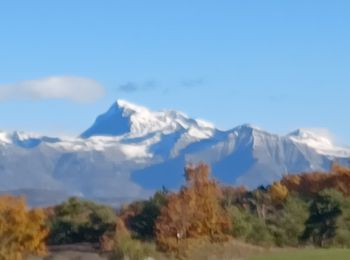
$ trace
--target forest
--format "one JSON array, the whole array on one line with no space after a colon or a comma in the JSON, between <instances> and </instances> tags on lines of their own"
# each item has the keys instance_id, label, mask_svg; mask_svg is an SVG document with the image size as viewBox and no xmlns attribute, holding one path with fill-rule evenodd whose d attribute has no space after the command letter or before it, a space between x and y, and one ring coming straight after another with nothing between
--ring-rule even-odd
<instances>
[{"instance_id":1,"label":"forest","mask_svg":"<svg viewBox=\"0 0 350 260\"><path fill-rule=\"evenodd\" d=\"M25 259L29 256L47 254L53 246L87 243L93 246L97 251L111 259L143 259L161 254L170 258L186 258L191 250L204 241L209 244L244 243L265 247L292 248L312 247L317 248L350 248L350 169L334 163L329 172L302 173L295 175L286 175L279 181L269 186L262 186L250 191L242 187L224 186L211 177L211 170L207 164L188 165L184 171L185 185L178 191L170 191L164 188L146 200L133 202L116 209L79 198L73 197L59 205L47 208L30 208L26 205L25 198L6 195L0 196L0 259Z\"/></svg>"}]
</instances>

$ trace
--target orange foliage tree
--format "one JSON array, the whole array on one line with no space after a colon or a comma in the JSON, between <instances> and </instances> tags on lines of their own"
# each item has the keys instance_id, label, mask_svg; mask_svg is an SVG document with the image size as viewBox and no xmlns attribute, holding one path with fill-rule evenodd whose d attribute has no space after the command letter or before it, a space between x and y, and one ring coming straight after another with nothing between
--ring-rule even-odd
<instances>
[{"instance_id":1,"label":"orange foliage tree","mask_svg":"<svg viewBox=\"0 0 350 260\"><path fill-rule=\"evenodd\" d=\"M213 242L220 241L226 238L225 233L229 228L229 220L227 214L221 206L219 201L220 197L220 189L218 185L215 181L210 179L210 171L208 166L204 164L196 166L190 166L185 169L186 185L177 193L169 194L167 205L162 208L161 213L156 222L156 240L160 249L166 251L178 251L180 242L190 238L208 237Z\"/></svg>"},{"instance_id":2,"label":"orange foliage tree","mask_svg":"<svg viewBox=\"0 0 350 260\"><path fill-rule=\"evenodd\" d=\"M315 196L319 192L326 189L334 189L340 192L346 196L350 196L350 169L339 165L334 163L331 168L330 172L321 172L307 173L296 175L287 175L281 180L281 184L285 186L290 191L295 192L302 195L309 196Z\"/></svg>"},{"instance_id":3,"label":"orange foliage tree","mask_svg":"<svg viewBox=\"0 0 350 260\"><path fill-rule=\"evenodd\" d=\"M24 198L20 197L4 196L0 196L0 259L19 260L31 255L42 255L46 253L46 247L44 241L48 233L45 223L46 219L44 211L41 209L28 210Z\"/></svg>"}]
</instances>

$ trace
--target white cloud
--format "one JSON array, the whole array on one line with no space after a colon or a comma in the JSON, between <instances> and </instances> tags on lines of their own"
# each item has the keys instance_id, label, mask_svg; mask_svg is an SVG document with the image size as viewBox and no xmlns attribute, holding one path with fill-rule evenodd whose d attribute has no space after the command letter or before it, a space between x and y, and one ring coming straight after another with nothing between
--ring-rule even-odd
<instances>
[{"instance_id":1,"label":"white cloud","mask_svg":"<svg viewBox=\"0 0 350 260\"><path fill-rule=\"evenodd\" d=\"M105 93L103 86L96 81L88 78L68 76L54 76L40 79L22 81L11 84L0 84L0 100L14 99L18 98L41 99L66 99L78 102L92 102L102 97Z\"/></svg>"}]
</instances>

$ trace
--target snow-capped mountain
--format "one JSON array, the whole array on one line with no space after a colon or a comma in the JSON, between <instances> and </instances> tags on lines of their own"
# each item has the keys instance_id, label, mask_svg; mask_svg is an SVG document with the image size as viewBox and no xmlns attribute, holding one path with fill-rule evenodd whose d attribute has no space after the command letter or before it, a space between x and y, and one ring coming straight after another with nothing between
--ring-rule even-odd
<instances>
[{"instance_id":1,"label":"snow-capped mountain","mask_svg":"<svg viewBox=\"0 0 350 260\"><path fill-rule=\"evenodd\" d=\"M91 127L83 133L81 135L82 138L88 138L92 136L123 136L129 138L143 137L155 133L161 133L165 135L178 131L189 130L189 134L200 139L204 138L211 137L215 130L214 126L201 120L195 120L180 112L174 111L169 111L153 112L148 109L123 100L117 100L106 113L99 116Z\"/></svg>"},{"instance_id":2,"label":"snow-capped mountain","mask_svg":"<svg viewBox=\"0 0 350 260\"><path fill-rule=\"evenodd\" d=\"M17 132L12 133L0 132L0 191L27 195L31 205L39 205L56 203L71 195L81 196L114 204L150 195L155 190L164 186L171 189L178 188L183 182L183 168L187 163L206 162L212 166L213 174L219 181L228 184L244 185L250 188L271 183L286 174L318 170L327 170L333 160L346 164L350 155L350 149L336 146L327 133L304 129L297 130L284 136L272 134L250 125L242 125L227 131L218 130L210 123L190 118L185 114L175 111L165 111L153 112L148 109L119 99L107 112L97 117L92 126L76 138L55 138Z\"/></svg>"}]
</instances>

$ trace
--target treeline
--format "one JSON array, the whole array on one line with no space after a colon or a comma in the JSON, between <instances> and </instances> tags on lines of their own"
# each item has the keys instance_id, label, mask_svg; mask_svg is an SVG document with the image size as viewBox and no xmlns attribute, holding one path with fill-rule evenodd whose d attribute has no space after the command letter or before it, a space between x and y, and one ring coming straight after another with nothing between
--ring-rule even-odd
<instances>
[{"instance_id":1,"label":"treeline","mask_svg":"<svg viewBox=\"0 0 350 260\"><path fill-rule=\"evenodd\" d=\"M268 187L260 187L253 191L247 191L243 188L238 188L227 187L223 189L223 202L232 219L232 226L231 233L234 237L239 238L251 243L273 246L291 246L296 247L310 245L318 247L350 247L350 169L335 164L329 173L316 172L285 176L282 180Z\"/></svg>"},{"instance_id":2,"label":"treeline","mask_svg":"<svg viewBox=\"0 0 350 260\"><path fill-rule=\"evenodd\" d=\"M72 198L58 206L45 209L27 209L23 198L16 198L9 196L0 196L0 259L22 259L29 255L46 254L47 246L83 243L91 243L101 251L108 252L111 259L142 259L147 256L155 256L159 251L177 256L185 256L187 251L200 242L221 243L233 239L264 246L295 247L310 245L318 247L350 247L350 169L334 164L330 172L324 173L319 172L285 176L282 180L267 187L261 187L250 191L242 187L224 187L210 177L210 170L207 165L201 164L185 168L186 184L177 192L171 192L165 189L157 192L149 200L133 202L116 210L104 205L76 198Z\"/></svg>"}]
</instances>

